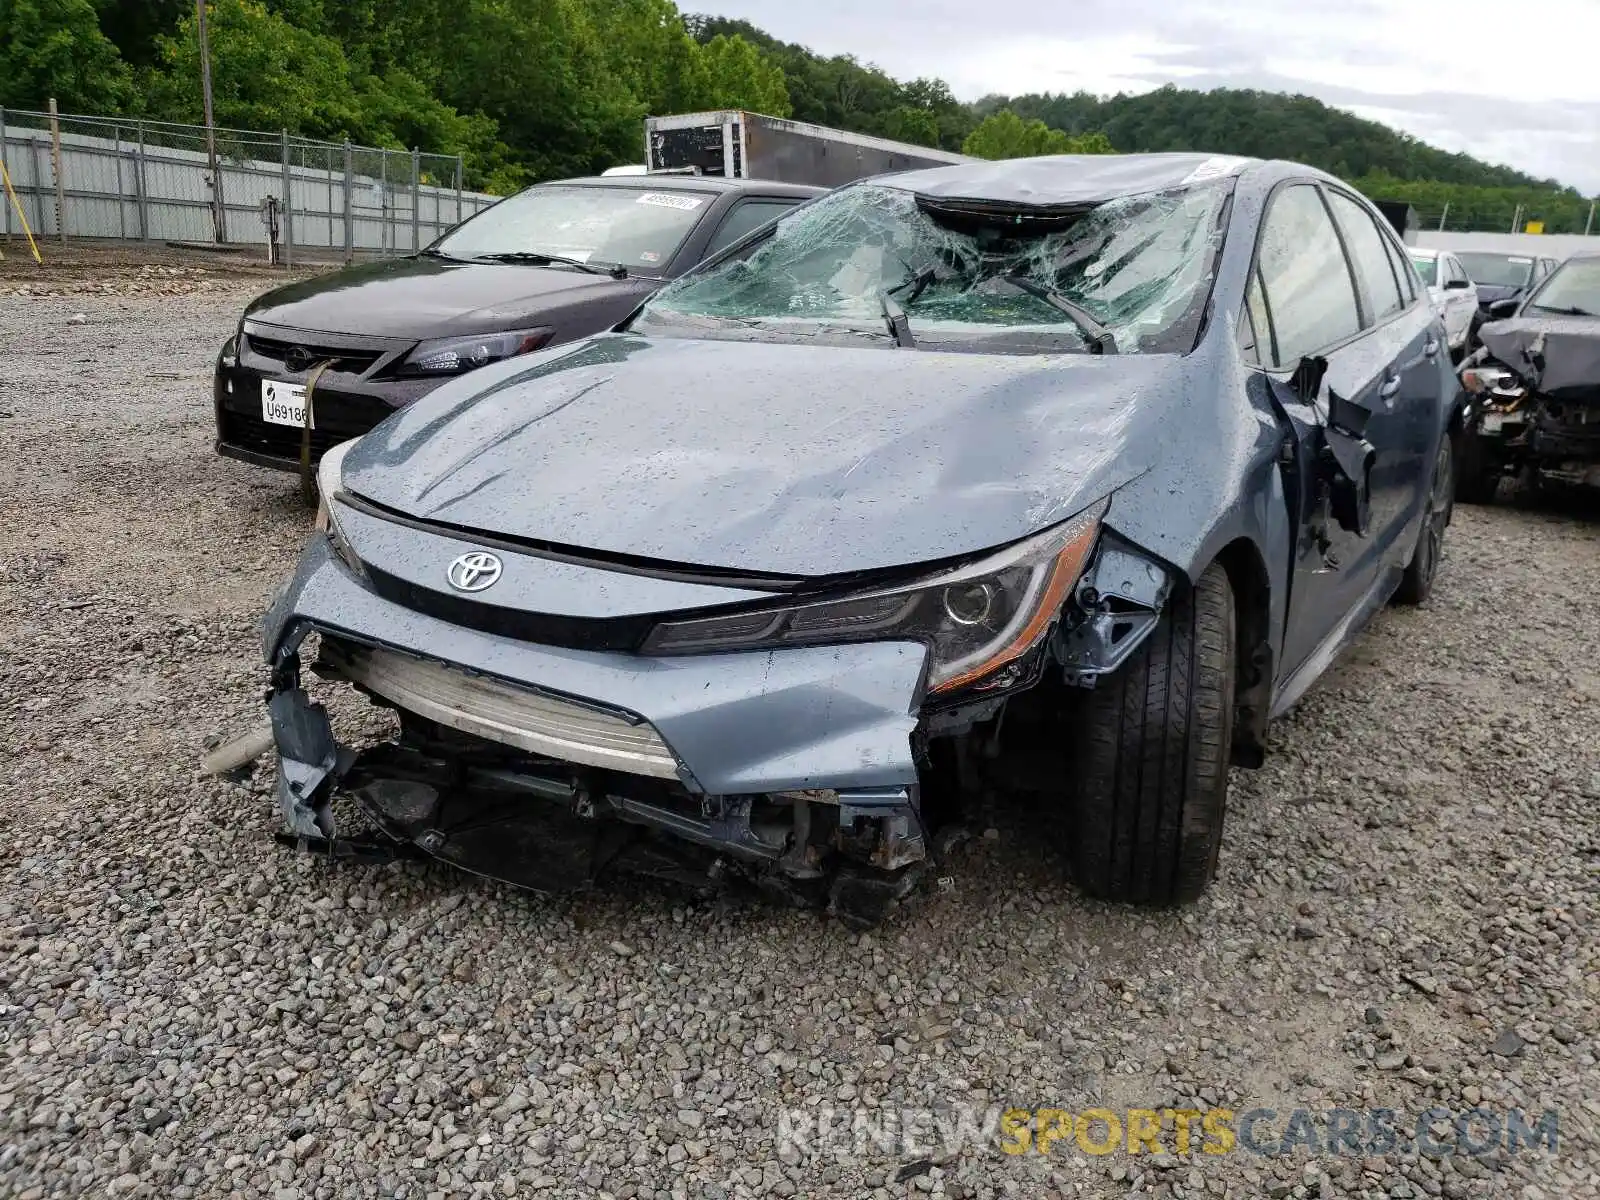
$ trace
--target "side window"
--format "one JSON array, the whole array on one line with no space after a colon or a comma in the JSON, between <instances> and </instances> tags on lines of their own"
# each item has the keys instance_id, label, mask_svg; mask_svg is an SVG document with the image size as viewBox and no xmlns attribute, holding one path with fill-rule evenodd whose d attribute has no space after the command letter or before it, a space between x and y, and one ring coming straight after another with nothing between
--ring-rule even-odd
<instances>
[{"instance_id":1,"label":"side window","mask_svg":"<svg viewBox=\"0 0 1600 1200\"><path fill-rule=\"evenodd\" d=\"M731 209L709 241L704 256L708 258L717 253L754 230L787 212L794 206L794 202L774 199L748 199L740 202Z\"/></svg>"},{"instance_id":2,"label":"side window","mask_svg":"<svg viewBox=\"0 0 1600 1200\"><path fill-rule=\"evenodd\" d=\"M1390 264L1398 281L1402 298L1403 305L1409 305L1417 297L1417 272L1409 255L1403 252L1392 237L1383 236L1381 240L1390 260Z\"/></svg>"},{"instance_id":3,"label":"side window","mask_svg":"<svg viewBox=\"0 0 1600 1200\"><path fill-rule=\"evenodd\" d=\"M1347 246L1368 302L1368 311L1374 321L1380 321L1402 309L1406 302L1401 293L1393 265L1385 246L1385 240L1374 220L1361 205L1343 193L1330 189L1326 195L1344 233Z\"/></svg>"},{"instance_id":4,"label":"side window","mask_svg":"<svg viewBox=\"0 0 1600 1200\"><path fill-rule=\"evenodd\" d=\"M1257 256L1264 309L1270 314L1274 346L1271 365L1281 368L1292 366L1301 358L1358 333L1360 324L1353 280L1331 219L1315 185L1295 184L1281 190L1269 206Z\"/></svg>"},{"instance_id":5,"label":"side window","mask_svg":"<svg viewBox=\"0 0 1600 1200\"><path fill-rule=\"evenodd\" d=\"M1256 363L1270 365L1278 362L1270 315L1267 309L1259 270L1254 270L1251 275L1246 301L1246 318L1251 337L1248 358Z\"/></svg>"}]
</instances>

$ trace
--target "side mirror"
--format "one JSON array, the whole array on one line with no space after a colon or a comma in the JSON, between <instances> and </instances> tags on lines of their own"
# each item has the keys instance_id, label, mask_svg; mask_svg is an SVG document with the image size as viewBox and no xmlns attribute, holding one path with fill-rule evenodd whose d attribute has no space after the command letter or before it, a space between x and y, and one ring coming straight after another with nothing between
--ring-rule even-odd
<instances>
[{"instance_id":1,"label":"side mirror","mask_svg":"<svg viewBox=\"0 0 1600 1200\"><path fill-rule=\"evenodd\" d=\"M1470 281L1459 277L1450 279L1445 285L1445 290L1464 290L1471 286Z\"/></svg>"},{"instance_id":2,"label":"side mirror","mask_svg":"<svg viewBox=\"0 0 1600 1200\"><path fill-rule=\"evenodd\" d=\"M1490 319L1498 320L1508 318L1514 315L1521 302L1519 298L1513 297L1492 302L1489 306L1488 313Z\"/></svg>"}]
</instances>

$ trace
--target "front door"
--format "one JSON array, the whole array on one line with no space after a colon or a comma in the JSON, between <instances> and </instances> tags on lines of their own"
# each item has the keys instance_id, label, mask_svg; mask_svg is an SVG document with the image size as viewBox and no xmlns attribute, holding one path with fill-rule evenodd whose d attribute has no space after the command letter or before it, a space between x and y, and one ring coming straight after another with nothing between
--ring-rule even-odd
<instances>
[{"instance_id":1,"label":"front door","mask_svg":"<svg viewBox=\"0 0 1600 1200\"><path fill-rule=\"evenodd\" d=\"M1274 398L1289 428L1284 464L1286 491L1297 530L1279 681L1303 669L1313 673L1354 631L1397 580L1393 567L1410 517L1410 482L1418 453L1407 384L1412 350L1422 359L1434 320L1428 305L1397 276L1384 245L1343 211L1347 203L1365 220L1366 208L1311 181L1282 186L1268 203L1248 300L1258 361L1269 370Z\"/></svg>"}]
</instances>

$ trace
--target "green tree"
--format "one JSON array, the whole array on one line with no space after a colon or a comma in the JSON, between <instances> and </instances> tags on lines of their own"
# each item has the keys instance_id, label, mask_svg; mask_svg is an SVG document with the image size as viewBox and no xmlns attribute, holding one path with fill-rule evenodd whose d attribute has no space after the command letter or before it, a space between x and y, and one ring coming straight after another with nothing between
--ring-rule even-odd
<instances>
[{"instance_id":1,"label":"green tree","mask_svg":"<svg viewBox=\"0 0 1600 1200\"><path fill-rule=\"evenodd\" d=\"M211 55L215 118L219 126L267 130L286 128L308 137L361 139L363 132L357 86L342 48L334 39L291 24L254 0L212 0L208 5L208 38ZM174 121L197 122L203 118L198 41L195 18L191 9L172 34L158 39L161 74L152 81L151 101L160 114Z\"/></svg>"},{"instance_id":2,"label":"green tree","mask_svg":"<svg viewBox=\"0 0 1600 1200\"><path fill-rule=\"evenodd\" d=\"M936 147L940 145L941 135L939 119L935 113L926 108L902 105L890 111L884 123L883 133L889 138L922 146Z\"/></svg>"},{"instance_id":3,"label":"green tree","mask_svg":"<svg viewBox=\"0 0 1600 1200\"><path fill-rule=\"evenodd\" d=\"M53 96L63 111L91 113L119 111L132 100L131 73L114 44L102 34L91 0L0 0L0 106L41 110Z\"/></svg>"},{"instance_id":4,"label":"green tree","mask_svg":"<svg viewBox=\"0 0 1600 1200\"><path fill-rule=\"evenodd\" d=\"M764 55L758 48L738 35L719 35L696 47L693 71L692 107L696 109L743 109L780 117L790 117L792 110L784 70Z\"/></svg>"},{"instance_id":5,"label":"green tree","mask_svg":"<svg viewBox=\"0 0 1600 1200\"><path fill-rule=\"evenodd\" d=\"M157 60L157 40L160 35L170 33L184 13L193 9L193 0L93 0L102 33L116 45L125 61L136 68L153 66Z\"/></svg>"},{"instance_id":6,"label":"green tree","mask_svg":"<svg viewBox=\"0 0 1600 1200\"><path fill-rule=\"evenodd\" d=\"M1098 132L1074 135L1047 126L1043 121L1036 119L1025 120L1009 109L1003 109L986 117L967 137L962 148L967 155L989 159L1003 159L1060 154L1101 154L1115 152L1104 134Z\"/></svg>"}]
</instances>

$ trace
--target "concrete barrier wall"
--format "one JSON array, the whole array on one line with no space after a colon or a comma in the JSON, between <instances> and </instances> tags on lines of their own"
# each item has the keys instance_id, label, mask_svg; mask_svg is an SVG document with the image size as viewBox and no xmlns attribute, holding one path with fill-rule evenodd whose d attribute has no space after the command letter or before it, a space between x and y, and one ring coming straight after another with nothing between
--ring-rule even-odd
<instances>
[{"instance_id":1,"label":"concrete barrier wall","mask_svg":"<svg viewBox=\"0 0 1600 1200\"><path fill-rule=\"evenodd\" d=\"M1420 247L1457 251L1476 250L1534 256L1544 256L1562 260L1573 254L1583 252L1600 253L1600 236L1566 235L1547 235L1480 233L1418 230L1415 241Z\"/></svg>"}]
</instances>

